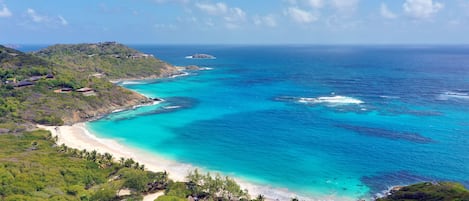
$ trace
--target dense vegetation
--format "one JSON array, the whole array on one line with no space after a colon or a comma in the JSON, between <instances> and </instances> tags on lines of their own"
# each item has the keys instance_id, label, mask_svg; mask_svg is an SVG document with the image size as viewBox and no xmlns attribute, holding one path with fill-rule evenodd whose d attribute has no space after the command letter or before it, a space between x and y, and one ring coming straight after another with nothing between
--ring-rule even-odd
<instances>
[{"instance_id":1,"label":"dense vegetation","mask_svg":"<svg viewBox=\"0 0 469 201\"><path fill-rule=\"evenodd\" d=\"M227 177L223 178L219 176L212 177L208 174L202 175L196 170L188 175L188 182L176 182L169 180L166 172L156 172L145 171L144 165L129 159L121 158L117 160L109 153L101 154L95 151L80 150L69 148L64 145L57 146L54 139L48 131L37 130L30 132L0 135L0 186L0 200L98 200L102 201L111 200L141 200L143 194L164 190L166 194L157 200L187 200L188 196L196 197L200 200L249 200L247 192L241 190L240 186L233 180ZM124 189L130 190L130 194L118 196L118 192ZM259 199L253 200L263 200L262 195Z\"/></svg>"},{"instance_id":2,"label":"dense vegetation","mask_svg":"<svg viewBox=\"0 0 469 201\"><path fill-rule=\"evenodd\" d=\"M47 59L55 63L64 65L71 66L78 71L100 73L112 79L133 78L140 78L152 76L157 77L163 75L167 75L175 73L174 69L168 64L156 58L152 55L142 53L135 50L114 42L104 42L106 43L66 45L55 45L44 49L34 53L34 55Z\"/></svg>"},{"instance_id":3,"label":"dense vegetation","mask_svg":"<svg viewBox=\"0 0 469 201\"><path fill-rule=\"evenodd\" d=\"M390 195L384 198L377 199L377 201L469 201L469 191L462 185L457 183L447 182L425 182L403 187L398 190L391 191Z\"/></svg>"},{"instance_id":4,"label":"dense vegetation","mask_svg":"<svg viewBox=\"0 0 469 201\"><path fill-rule=\"evenodd\" d=\"M168 181L166 173L155 173L142 170L142 166L131 162L131 159L126 159L126 165L113 162L113 157L109 154L100 154L95 151L78 150L69 148L65 146L56 146L48 131L39 130L15 135L11 134L0 135L0 178L0 200L115 200L119 197L115 193L120 189L130 188L132 193L121 197L134 198L140 198L142 194L150 190L146 184L159 183L163 188Z\"/></svg>"},{"instance_id":5,"label":"dense vegetation","mask_svg":"<svg viewBox=\"0 0 469 201\"><path fill-rule=\"evenodd\" d=\"M99 43L97 44L65 45L58 45L42 50L35 54L26 54L13 49L0 46L0 106L0 127L10 130L18 130L23 125L28 122L52 125L58 125L80 121L107 113L118 108L131 106L145 102L149 100L138 94L113 84L107 78L125 78L135 76L161 76L163 72L173 72L173 67L152 57L144 58L135 58L144 54L116 43ZM87 96L74 91L85 87L93 89L91 95ZM130 57L113 57L108 55L110 54L133 55ZM90 54L95 55L91 57L85 56L85 60L80 60L81 56ZM71 90L66 93L56 93L61 89ZM6 123L12 127L1 126Z\"/></svg>"}]
</instances>

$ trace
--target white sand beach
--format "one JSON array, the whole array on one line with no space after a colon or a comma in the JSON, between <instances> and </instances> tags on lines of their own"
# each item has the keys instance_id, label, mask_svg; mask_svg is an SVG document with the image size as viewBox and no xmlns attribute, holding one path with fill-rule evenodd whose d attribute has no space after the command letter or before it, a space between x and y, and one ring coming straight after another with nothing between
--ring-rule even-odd
<instances>
[{"instance_id":1,"label":"white sand beach","mask_svg":"<svg viewBox=\"0 0 469 201\"><path fill-rule=\"evenodd\" d=\"M115 160L117 160L121 157L134 159L135 161L145 165L146 169L152 171L167 171L169 174L169 178L178 181L184 181L187 174L191 171L197 168L199 168L189 164L185 164L167 159L152 153L125 146L112 139L99 138L93 134L86 128L85 123L78 123L71 126L51 126L37 125L39 128L47 130L51 132L53 136L57 136L58 138L57 144L64 144L69 147L81 150L85 149L89 151L95 150L98 152L103 154L107 152L113 155ZM299 196L287 189L274 188L269 186L262 185L258 185L242 180L238 178L234 178L240 185L242 189L247 189L249 193L253 198L260 194L265 195L266 200L289 200L294 197L304 200L330 201L339 200L343 201L354 200L348 197L339 197L335 195L316 197L315 198ZM160 193L155 194L147 195L150 196L144 199L151 200L151 198L156 198Z\"/></svg>"},{"instance_id":2,"label":"white sand beach","mask_svg":"<svg viewBox=\"0 0 469 201\"><path fill-rule=\"evenodd\" d=\"M113 155L115 160L117 160L122 157L127 158L131 158L140 163L141 164L145 164L146 169L153 171L168 171L170 179L183 181L188 172L196 168L188 164L177 163L154 154L150 154L140 150L121 145L117 141L109 139L99 138L89 132L84 123L78 123L71 126L48 126L38 125L39 128L49 130L53 136L57 136L58 140L57 144L64 144L69 147L81 150L85 149L89 151L95 150L100 153L109 153Z\"/></svg>"}]
</instances>

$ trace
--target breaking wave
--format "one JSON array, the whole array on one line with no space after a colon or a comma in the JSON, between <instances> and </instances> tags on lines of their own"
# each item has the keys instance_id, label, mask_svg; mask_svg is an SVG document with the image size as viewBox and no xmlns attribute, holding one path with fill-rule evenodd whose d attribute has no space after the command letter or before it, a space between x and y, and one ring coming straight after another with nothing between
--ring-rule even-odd
<instances>
[{"instance_id":1,"label":"breaking wave","mask_svg":"<svg viewBox=\"0 0 469 201\"><path fill-rule=\"evenodd\" d=\"M134 81L124 81L120 84L125 85L133 85L144 84L142 82Z\"/></svg>"},{"instance_id":2,"label":"breaking wave","mask_svg":"<svg viewBox=\"0 0 469 201\"><path fill-rule=\"evenodd\" d=\"M300 98L299 97L298 102L302 103L311 104L320 104L322 103L336 105L358 104L362 104L365 103L361 100L355 98L344 96L325 96L327 97L309 98Z\"/></svg>"},{"instance_id":3,"label":"breaking wave","mask_svg":"<svg viewBox=\"0 0 469 201\"><path fill-rule=\"evenodd\" d=\"M462 100L469 101L469 94L468 92L456 91L448 91L441 94L436 98L439 100Z\"/></svg>"}]
</instances>

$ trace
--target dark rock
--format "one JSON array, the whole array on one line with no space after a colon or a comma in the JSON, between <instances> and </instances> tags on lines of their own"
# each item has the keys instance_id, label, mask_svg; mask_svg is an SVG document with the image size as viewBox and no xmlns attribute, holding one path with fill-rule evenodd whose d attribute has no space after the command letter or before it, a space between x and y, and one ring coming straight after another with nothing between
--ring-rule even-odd
<instances>
[{"instance_id":1,"label":"dark rock","mask_svg":"<svg viewBox=\"0 0 469 201\"><path fill-rule=\"evenodd\" d=\"M163 101L163 99L157 98L150 98L154 101Z\"/></svg>"},{"instance_id":2,"label":"dark rock","mask_svg":"<svg viewBox=\"0 0 469 201\"><path fill-rule=\"evenodd\" d=\"M10 132L10 130L5 128L0 128L0 134L2 134Z\"/></svg>"},{"instance_id":3,"label":"dark rock","mask_svg":"<svg viewBox=\"0 0 469 201\"><path fill-rule=\"evenodd\" d=\"M185 69L188 70L195 70L193 71L198 70L202 69L198 66L194 65L188 65L190 66L186 66Z\"/></svg>"},{"instance_id":4,"label":"dark rock","mask_svg":"<svg viewBox=\"0 0 469 201\"><path fill-rule=\"evenodd\" d=\"M212 55L206 54L195 54L191 56L191 58L196 59L214 59L216 58Z\"/></svg>"}]
</instances>

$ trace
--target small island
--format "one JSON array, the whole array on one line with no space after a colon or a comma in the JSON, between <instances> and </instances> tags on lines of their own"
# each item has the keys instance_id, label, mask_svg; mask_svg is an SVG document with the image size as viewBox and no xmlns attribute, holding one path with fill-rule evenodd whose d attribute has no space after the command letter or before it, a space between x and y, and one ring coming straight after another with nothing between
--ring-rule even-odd
<instances>
[{"instance_id":1,"label":"small island","mask_svg":"<svg viewBox=\"0 0 469 201\"><path fill-rule=\"evenodd\" d=\"M216 57L212 55L206 54L192 54L194 55L187 56L184 58L191 59L216 59Z\"/></svg>"}]
</instances>

